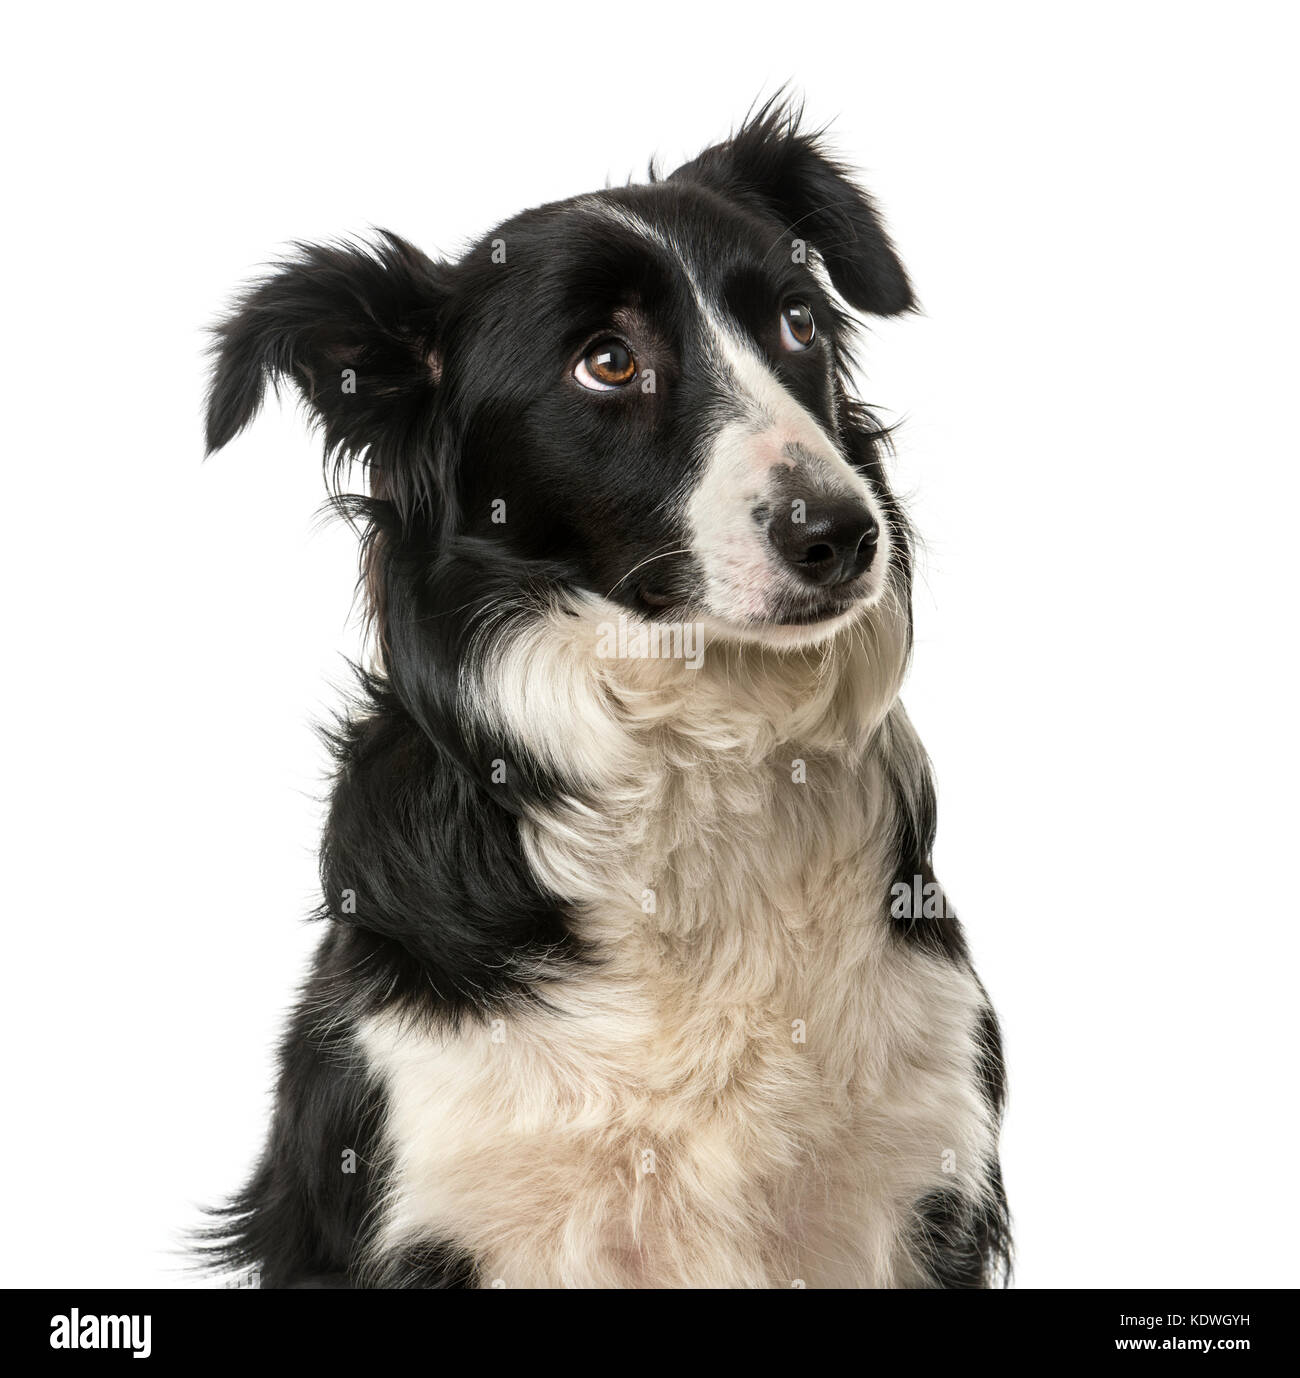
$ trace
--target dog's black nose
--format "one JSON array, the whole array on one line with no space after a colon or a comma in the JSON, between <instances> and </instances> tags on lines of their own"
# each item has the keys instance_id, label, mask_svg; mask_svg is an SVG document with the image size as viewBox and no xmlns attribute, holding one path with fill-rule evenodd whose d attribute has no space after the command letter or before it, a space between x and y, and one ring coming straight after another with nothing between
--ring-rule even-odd
<instances>
[{"instance_id":1,"label":"dog's black nose","mask_svg":"<svg viewBox=\"0 0 1300 1378\"><path fill-rule=\"evenodd\" d=\"M813 585L825 587L848 583L869 569L875 554L879 535L879 525L866 506L856 498L846 497L808 499L783 503L769 523L769 538L789 568Z\"/></svg>"}]
</instances>

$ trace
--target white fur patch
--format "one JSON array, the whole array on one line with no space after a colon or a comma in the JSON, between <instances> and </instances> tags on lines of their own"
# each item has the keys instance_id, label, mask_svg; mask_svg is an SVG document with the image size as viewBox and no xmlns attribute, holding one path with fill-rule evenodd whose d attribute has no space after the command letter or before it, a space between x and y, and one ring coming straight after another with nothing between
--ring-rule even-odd
<instances>
[{"instance_id":1,"label":"white fur patch","mask_svg":"<svg viewBox=\"0 0 1300 1378\"><path fill-rule=\"evenodd\" d=\"M881 532L864 598L868 602L883 590L890 557L889 526L867 481L845 461L816 419L783 387L765 360L707 307L702 307L714 346L714 360L737 413L719 428L704 460L701 476L686 504L686 520L690 547L704 572L706 607L714 616L742 626L774 616L774 599L786 592L792 582L752 514L755 506L770 501L770 485L775 472L792 464L787 456L793 447L809 458L804 468L805 497L833 493L857 498L872 514Z\"/></svg>"},{"instance_id":2,"label":"white fur patch","mask_svg":"<svg viewBox=\"0 0 1300 1378\"><path fill-rule=\"evenodd\" d=\"M803 654L719 641L698 670L665 660L601 660L593 654L597 610L549 616L508 636L480 672L487 720L585 785L599 809L573 799L528 817L521 834L534 873L568 901L574 929L596 949L596 965L544 984L545 1003L449 1033L415 1029L382 1015L362 1029L362 1049L387 1091L393 1190L383 1206L379 1256L426 1238L454 1243L476 1258L484 1284L511 1287L749 1287L909 1285L921 1277L905 1241L911 1206L936 1188L981 1193L995 1133L977 1080L979 988L968 971L899 943L884 924L893 802L885 783L881 722L894 703L904 658L902 620L883 603L867 619Z\"/></svg>"}]
</instances>

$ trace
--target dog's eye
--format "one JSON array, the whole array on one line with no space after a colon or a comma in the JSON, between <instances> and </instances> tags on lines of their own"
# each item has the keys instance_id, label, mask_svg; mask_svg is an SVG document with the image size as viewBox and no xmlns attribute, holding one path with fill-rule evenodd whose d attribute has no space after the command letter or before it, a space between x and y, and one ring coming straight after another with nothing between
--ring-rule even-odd
<instances>
[{"instance_id":1,"label":"dog's eye","mask_svg":"<svg viewBox=\"0 0 1300 1378\"><path fill-rule=\"evenodd\" d=\"M807 349L812 343L815 337L815 324L811 310L804 303L795 302L784 305L781 312L781 339L783 347L788 351L795 352Z\"/></svg>"},{"instance_id":2,"label":"dog's eye","mask_svg":"<svg viewBox=\"0 0 1300 1378\"><path fill-rule=\"evenodd\" d=\"M593 390L609 390L623 386L632 381L636 373L636 359L626 345L614 338L599 342L586 353L575 368L574 376L583 386Z\"/></svg>"}]
</instances>

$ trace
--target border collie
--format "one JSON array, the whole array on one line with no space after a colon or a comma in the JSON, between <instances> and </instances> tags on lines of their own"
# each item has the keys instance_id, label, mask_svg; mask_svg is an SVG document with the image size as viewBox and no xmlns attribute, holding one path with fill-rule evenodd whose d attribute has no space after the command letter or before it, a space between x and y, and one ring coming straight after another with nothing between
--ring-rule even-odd
<instances>
[{"instance_id":1,"label":"border collie","mask_svg":"<svg viewBox=\"0 0 1300 1378\"><path fill-rule=\"evenodd\" d=\"M206 437L215 452L255 418L267 383L294 382L321 431L336 504L358 528L375 663L359 672L359 702L329 738L338 763L322 850L322 942L282 1047L277 1103L265 1156L206 1240L222 1266L254 1270L264 1287L710 1288L988 1286L1005 1279L1010 1242L996 1147L1004 1083L997 1023L930 866L936 812L929 764L898 698L911 644L911 544L906 519L886 480L887 434L850 389L853 312L889 316L913 307L912 289L872 202L785 104L770 101L735 134L664 177L545 205L506 221L456 262L436 261L387 231L368 242L303 247L243 296L218 329ZM364 468L366 493L342 493L352 463Z\"/></svg>"}]
</instances>

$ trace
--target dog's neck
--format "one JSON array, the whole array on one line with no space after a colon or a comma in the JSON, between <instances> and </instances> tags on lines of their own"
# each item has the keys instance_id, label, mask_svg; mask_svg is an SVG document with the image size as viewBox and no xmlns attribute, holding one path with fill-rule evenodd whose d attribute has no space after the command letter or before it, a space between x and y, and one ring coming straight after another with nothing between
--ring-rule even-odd
<instances>
[{"instance_id":1,"label":"dog's neck","mask_svg":"<svg viewBox=\"0 0 1300 1378\"><path fill-rule=\"evenodd\" d=\"M725 764L757 765L790 746L850 761L860 760L897 698L908 654L907 625L896 603L886 600L820 644L782 650L731 640L699 627L686 639L643 630L655 626L584 604L556 607L482 641L462 680L462 709L480 729L501 735L578 790L606 788L646 772Z\"/></svg>"}]
</instances>

